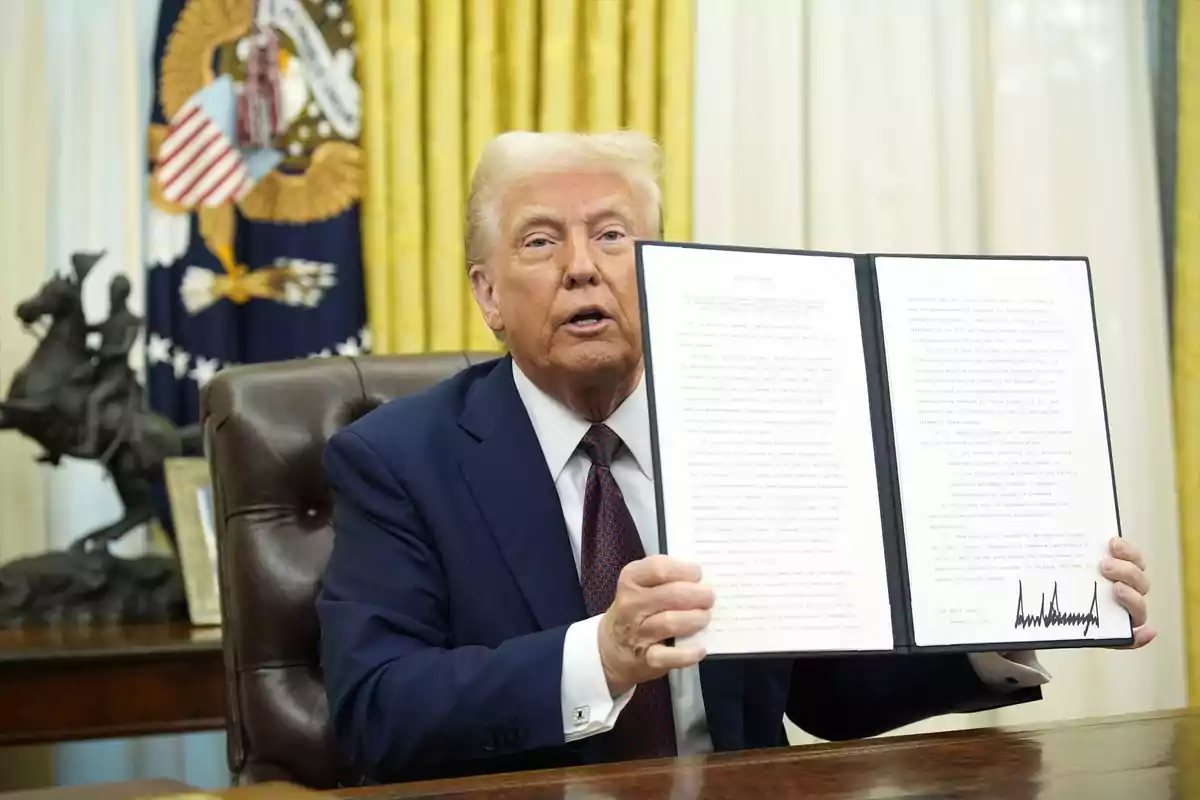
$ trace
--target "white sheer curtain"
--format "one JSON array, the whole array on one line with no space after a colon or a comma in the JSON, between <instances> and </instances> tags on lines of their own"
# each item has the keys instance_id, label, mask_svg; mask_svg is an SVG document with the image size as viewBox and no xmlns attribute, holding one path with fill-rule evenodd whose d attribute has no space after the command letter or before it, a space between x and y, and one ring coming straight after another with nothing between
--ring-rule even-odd
<instances>
[{"instance_id":1,"label":"white sheer curtain","mask_svg":"<svg viewBox=\"0 0 1200 800\"><path fill-rule=\"evenodd\" d=\"M151 97L152 59L159 0L4 0L5 24L0 27L0 160L4 202L0 220L0 377L5 383L30 344L10 321L9 301L31 293L51 273L68 270L73 251L107 251L85 284L85 311L92 322L106 315L109 279L124 273L134 285L130 306L141 315L143 291L142 224L145 199L144 149ZM0 434L0 499L5 510L0 556L65 546L87 530L116 520L121 507L113 488L98 465L66 459L56 470L34 467L30 447L12 434ZM222 734L206 734L64 744L51 751L52 781L65 785L152 776L174 777L205 788L227 784ZM121 547L128 555L145 548L145 538L132 534ZM28 758L40 764L41 753L30 753Z\"/></svg>"},{"instance_id":2,"label":"white sheer curtain","mask_svg":"<svg viewBox=\"0 0 1200 800\"><path fill-rule=\"evenodd\" d=\"M23 332L11 312L12 305L35 292L44 275L46 231L45 174L45 10L38 2L19 2L5 9L5 22L0 27L0 199L0 292L0 396L5 395L14 372L31 352L34 340ZM33 462L39 449L16 432L0 432L0 508L5 509L0 529L0 563L43 550L46 545L45 488L42 470ZM0 749L0 790L47 783L53 773L49 750Z\"/></svg>"},{"instance_id":3,"label":"white sheer curtain","mask_svg":"<svg viewBox=\"0 0 1200 800\"><path fill-rule=\"evenodd\" d=\"M43 279L47 236L46 173L45 16L42 4L22 1L5 10L6 23L0 26L0 192L4 205L0 217L0 395L6 394L14 372L29 355L35 340L23 331L11 311L19 300L33 295ZM43 472L34 462L38 449L15 431L0 432L0 507L5 508L4 535L0 537L0 563L45 549L46 537Z\"/></svg>"},{"instance_id":4,"label":"white sheer curtain","mask_svg":"<svg viewBox=\"0 0 1200 800\"><path fill-rule=\"evenodd\" d=\"M50 273L68 271L73 251L107 251L84 285L84 308L90 322L102 320L108 311L108 283L115 274L126 274L134 283L130 306L142 315L141 202L144 169L140 157L148 116L140 91L143 65L149 67L153 38L138 40L138 10L149 11L151 38L157 4L128 0L81 4L72 0L42 0L46 17L46 94L49 158L46 178L48 198L47 268ZM66 458L59 468L48 471L49 495L48 517L51 547L63 547L88 530L114 521L121 515L119 500L100 465ZM138 549L145 539L133 534L121 545L126 552Z\"/></svg>"},{"instance_id":5,"label":"white sheer curtain","mask_svg":"<svg viewBox=\"0 0 1200 800\"><path fill-rule=\"evenodd\" d=\"M751 3L697 0L694 238L700 241L854 251L1087 254L1092 262L1123 530L1146 552L1155 584L1149 601L1160 639L1143 651L1052 651L1041 655L1054 677L1043 702L985 714L931 721L908 730L1027 722L1178 707L1185 699L1165 308L1145 31L1142 4L1119 0L757 0ZM793 731L797 743L812 740Z\"/></svg>"}]
</instances>

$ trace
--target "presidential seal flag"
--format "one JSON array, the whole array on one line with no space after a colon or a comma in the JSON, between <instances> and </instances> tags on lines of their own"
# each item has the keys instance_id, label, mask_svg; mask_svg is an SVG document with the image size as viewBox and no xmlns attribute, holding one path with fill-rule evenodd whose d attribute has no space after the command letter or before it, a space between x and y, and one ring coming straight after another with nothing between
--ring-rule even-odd
<instances>
[{"instance_id":1,"label":"presidential seal flag","mask_svg":"<svg viewBox=\"0 0 1200 800\"><path fill-rule=\"evenodd\" d=\"M362 182L360 91L356 73L356 34L352 0L162 0L155 56L156 88L148 139L149 164L147 342L148 391L153 408L184 424L198 419L198 389L228 365L366 352L370 347L362 273L359 204Z\"/></svg>"}]
</instances>

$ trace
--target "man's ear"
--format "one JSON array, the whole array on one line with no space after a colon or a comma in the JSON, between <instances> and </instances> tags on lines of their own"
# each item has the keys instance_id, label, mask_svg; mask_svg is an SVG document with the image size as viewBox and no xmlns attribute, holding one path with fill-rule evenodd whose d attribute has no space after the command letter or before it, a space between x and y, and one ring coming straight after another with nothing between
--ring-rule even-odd
<instances>
[{"instance_id":1,"label":"man's ear","mask_svg":"<svg viewBox=\"0 0 1200 800\"><path fill-rule=\"evenodd\" d=\"M501 335L504 330L504 325L496 291L489 268L481 264L470 264L469 269L469 278L473 295L488 327L497 335Z\"/></svg>"}]
</instances>

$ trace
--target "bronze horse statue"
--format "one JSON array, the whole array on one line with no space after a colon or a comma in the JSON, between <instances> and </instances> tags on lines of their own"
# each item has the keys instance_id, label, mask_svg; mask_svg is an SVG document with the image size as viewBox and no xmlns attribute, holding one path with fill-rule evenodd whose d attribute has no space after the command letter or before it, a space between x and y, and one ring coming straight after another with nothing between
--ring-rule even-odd
<instances>
[{"instance_id":1,"label":"bronze horse statue","mask_svg":"<svg viewBox=\"0 0 1200 800\"><path fill-rule=\"evenodd\" d=\"M129 283L122 277L114 278L111 288L115 306L105 322L89 327L83 311L82 285L101 254L76 253L73 257L73 273L48 280L35 295L18 304L16 314L27 330L46 319L49 323L30 359L14 374L6 398L0 402L0 429L14 429L39 443L45 452L37 460L56 465L62 455L102 461L124 506L123 516L114 523L94 530L74 541L72 551L107 550L108 545L156 515L151 486L162 478L165 458L197 453L201 446L198 426L180 427L144 406L142 388L128 364L128 349L137 338L140 320L124 307ZM101 333L101 346L95 350L88 347L88 334Z\"/></svg>"}]
</instances>

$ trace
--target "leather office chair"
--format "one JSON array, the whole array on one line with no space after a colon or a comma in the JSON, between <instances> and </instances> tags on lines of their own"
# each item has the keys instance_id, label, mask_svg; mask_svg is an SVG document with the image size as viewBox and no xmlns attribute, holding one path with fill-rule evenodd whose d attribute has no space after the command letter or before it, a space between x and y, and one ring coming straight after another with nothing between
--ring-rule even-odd
<instances>
[{"instance_id":1,"label":"leather office chair","mask_svg":"<svg viewBox=\"0 0 1200 800\"><path fill-rule=\"evenodd\" d=\"M495 358L494 354L459 354L430 356L385 356L294 361L236 367L219 373L202 394L202 420L213 485L223 617L223 642L227 687L227 749L230 769L237 784L285 780L320 789L357 785L361 779L340 760L332 739L319 656L319 628L314 606L317 587L331 551L334 533L330 520L332 499L322 466L323 449L331 434L385 401L424 389L473 363Z\"/></svg>"}]
</instances>

